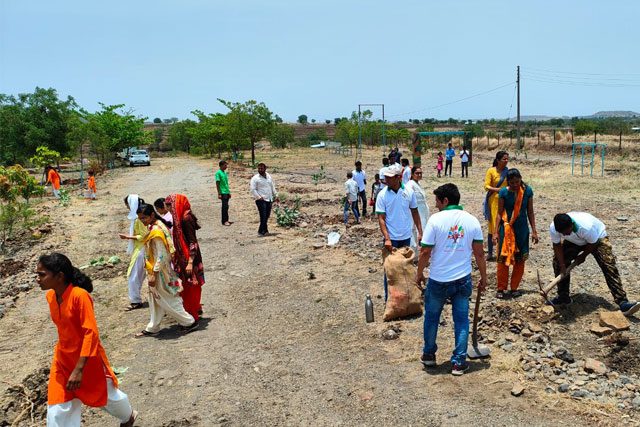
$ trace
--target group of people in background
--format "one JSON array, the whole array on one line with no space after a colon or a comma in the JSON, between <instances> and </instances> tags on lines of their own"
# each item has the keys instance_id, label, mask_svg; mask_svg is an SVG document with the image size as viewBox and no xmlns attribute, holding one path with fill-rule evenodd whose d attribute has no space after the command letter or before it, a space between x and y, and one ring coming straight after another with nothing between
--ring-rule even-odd
<instances>
[{"instance_id":1,"label":"group of people in background","mask_svg":"<svg viewBox=\"0 0 640 427\"><path fill-rule=\"evenodd\" d=\"M153 205L147 203L136 194L131 194L124 198L125 205L129 210L128 218L130 225L128 234L120 234L121 239L129 240L127 252L132 255L127 272L130 304L127 311L143 308L141 289L146 277L149 287L148 292L150 319L146 327L134 336L139 337L157 335L162 320L166 314L183 327L184 332L188 333L196 329L202 312L201 297L201 288L205 283L203 262L196 233L200 226L187 197L181 194L173 194L156 200Z\"/></svg>"},{"instance_id":2,"label":"group of people in background","mask_svg":"<svg viewBox=\"0 0 640 427\"><path fill-rule=\"evenodd\" d=\"M457 154L451 143L449 143L443 158L443 152L438 152L436 168L438 178L442 177L443 165L444 162L444 176L452 177L453 161ZM466 146L463 146L459 152L458 155L460 159L461 167L461 177L468 177L468 166L471 158L471 154Z\"/></svg>"},{"instance_id":3,"label":"group of people in background","mask_svg":"<svg viewBox=\"0 0 640 427\"><path fill-rule=\"evenodd\" d=\"M435 343L441 311L446 300L451 301L455 333L455 347L451 359L453 375L462 375L467 369L466 357L469 326L469 297L472 291L471 272L471 259L475 258L481 277L479 290L483 291L487 285L486 261L496 261L496 299L516 298L522 295L519 287L525 272L525 264L530 252L530 243L537 244L539 240L534 209L533 190L524 180L519 170L508 167L509 154L499 150L485 176L484 186L486 193L483 208L488 230L487 243L488 252L485 259L483 234L479 221L464 210L460 203L461 195L456 185L450 183L440 186L433 191L438 212L431 216L426 199L426 194L420 183L422 172L420 167L411 167L403 158L400 165L385 157L380 172L380 188L373 198L385 249L390 252L397 248L410 246L419 254L416 284L424 292L425 302L424 333L424 347L421 361L427 368L435 365L437 347ZM612 249L603 223L592 215L584 212L557 213L549 229L554 251L553 271L564 276L558 288L558 296L550 302L555 305L570 304L569 275L565 274L570 262L581 264L589 254L593 255L604 274L608 286L616 303L624 315L630 316L640 310L640 303L628 300L622 285ZM456 151L449 145L446 171L451 177L451 162ZM382 277L386 301L388 297L386 272ZM470 155L464 149L461 154L467 164ZM428 280L423 276L425 267L430 267Z\"/></svg>"}]
</instances>

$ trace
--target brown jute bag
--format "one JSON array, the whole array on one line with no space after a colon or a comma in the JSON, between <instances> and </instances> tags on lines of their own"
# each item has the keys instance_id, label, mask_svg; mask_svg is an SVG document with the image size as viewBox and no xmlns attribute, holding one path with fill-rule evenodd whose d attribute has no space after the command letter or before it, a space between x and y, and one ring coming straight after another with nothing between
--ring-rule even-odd
<instances>
[{"instance_id":1,"label":"brown jute bag","mask_svg":"<svg viewBox=\"0 0 640 427\"><path fill-rule=\"evenodd\" d=\"M423 300L421 292L415 285L416 268L413 264L414 252L411 248L407 247L396 249L394 248L392 254L383 248L383 265L387 276L388 286L388 299L386 303L383 320L387 321L422 313L423 309Z\"/></svg>"}]
</instances>

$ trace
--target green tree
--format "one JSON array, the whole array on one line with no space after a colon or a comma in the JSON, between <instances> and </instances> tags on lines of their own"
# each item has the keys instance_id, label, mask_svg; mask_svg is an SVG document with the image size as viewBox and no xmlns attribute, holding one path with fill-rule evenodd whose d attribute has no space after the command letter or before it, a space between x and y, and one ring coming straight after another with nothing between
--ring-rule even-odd
<instances>
[{"instance_id":1,"label":"green tree","mask_svg":"<svg viewBox=\"0 0 640 427\"><path fill-rule=\"evenodd\" d=\"M22 163L35 153L37 146L45 146L64 155L68 154L71 148L67 142L68 120L78 106L72 97L68 97L64 100L59 99L56 90L51 88L47 89L37 87L33 93L25 93L14 96L0 94L0 162L4 164L13 163Z\"/></svg>"},{"instance_id":2,"label":"green tree","mask_svg":"<svg viewBox=\"0 0 640 427\"><path fill-rule=\"evenodd\" d=\"M220 113L206 114L198 110L192 112L198 119L198 123L186 129L187 134L192 138L193 144L196 147L202 152L212 156L216 153L221 154L224 150L229 148L229 141L225 139L226 125L226 117Z\"/></svg>"},{"instance_id":3,"label":"green tree","mask_svg":"<svg viewBox=\"0 0 640 427\"><path fill-rule=\"evenodd\" d=\"M165 132L164 126L158 126L153 130L153 134L156 151L160 151L160 146L164 138L164 134Z\"/></svg>"},{"instance_id":4,"label":"green tree","mask_svg":"<svg viewBox=\"0 0 640 427\"><path fill-rule=\"evenodd\" d=\"M297 122L304 125L304 124L308 124L308 116L304 114L300 115L299 114Z\"/></svg>"},{"instance_id":5,"label":"green tree","mask_svg":"<svg viewBox=\"0 0 640 427\"><path fill-rule=\"evenodd\" d=\"M313 144L322 141L326 141L328 138L326 131L323 129L316 129L307 135L307 140L309 144Z\"/></svg>"},{"instance_id":6,"label":"green tree","mask_svg":"<svg viewBox=\"0 0 640 427\"><path fill-rule=\"evenodd\" d=\"M575 121L574 127L574 131L576 135L585 135L592 134L598 130L598 125L595 121L583 119Z\"/></svg>"},{"instance_id":7,"label":"green tree","mask_svg":"<svg viewBox=\"0 0 640 427\"><path fill-rule=\"evenodd\" d=\"M294 143L294 130L292 126L284 124L276 124L272 129L270 134L268 138L273 148L285 148Z\"/></svg>"},{"instance_id":8,"label":"green tree","mask_svg":"<svg viewBox=\"0 0 640 427\"><path fill-rule=\"evenodd\" d=\"M225 117L226 135L234 151L247 139L251 145L251 156L252 164L255 164L255 144L262 139L269 135L275 123L274 115L267 107L264 103L250 100L243 103L231 102L220 99L217 99L230 110Z\"/></svg>"},{"instance_id":9,"label":"green tree","mask_svg":"<svg viewBox=\"0 0 640 427\"><path fill-rule=\"evenodd\" d=\"M156 124L160 124L162 123L162 119L157 117L153 119L153 123Z\"/></svg>"},{"instance_id":10,"label":"green tree","mask_svg":"<svg viewBox=\"0 0 640 427\"><path fill-rule=\"evenodd\" d=\"M189 153L193 144L193 138L190 132L190 129L197 125L193 120L186 120L177 122L170 127L168 133L168 141L173 150L183 151Z\"/></svg>"},{"instance_id":11,"label":"green tree","mask_svg":"<svg viewBox=\"0 0 640 427\"><path fill-rule=\"evenodd\" d=\"M117 152L127 147L147 145L153 141L153 133L144 131L144 122L147 117L135 117L130 110L125 110L125 104L109 105L100 103L101 109L95 113L90 113L83 111L75 118L71 122L72 129L70 138L76 145L88 142L92 150L96 155L101 164L106 164L114 158Z\"/></svg>"}]
</instances>

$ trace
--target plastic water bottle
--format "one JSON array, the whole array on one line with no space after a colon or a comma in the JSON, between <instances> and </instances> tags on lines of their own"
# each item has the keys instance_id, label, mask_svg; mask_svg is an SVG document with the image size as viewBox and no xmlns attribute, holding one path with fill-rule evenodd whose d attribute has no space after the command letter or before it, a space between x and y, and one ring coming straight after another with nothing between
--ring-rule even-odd
<instances>
[{"instance_id":1,"label":"plastic water bottle","mask_svg":"<svg viewBox=\"0 0 640 427\"><path fill-rule=\"evenodd\" d=\"M368 294L366 295L365 306L365 311L366 323L370 323L374 322L374 315L373 304L371 298L372 297Z\"/></svg>"}]
</instances>

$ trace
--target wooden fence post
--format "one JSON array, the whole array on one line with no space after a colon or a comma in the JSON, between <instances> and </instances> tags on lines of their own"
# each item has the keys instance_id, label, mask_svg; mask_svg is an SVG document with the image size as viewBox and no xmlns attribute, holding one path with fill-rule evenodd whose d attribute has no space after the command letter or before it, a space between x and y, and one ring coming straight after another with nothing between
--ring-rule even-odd
<instances>
[{"instance_id":1,"label":"wooden fence post","mask_svg":"<svg viewBox=\"0 0 640 427\"><path fill-rule=\"evenodd\" d=\"M619 136L619 149L622 150L622 131L620 131Z\"/></svg>"},{"instance_id":2,"label":"wooden fence post","mask_svg":"<svg viewBox=\"0 0 640 427\"><path fill-rule=\"evenodd\" d=\"M553 133L553 147L555 147L556 143L556 131L554 128Z\"/></svg>"}]
</instances>

